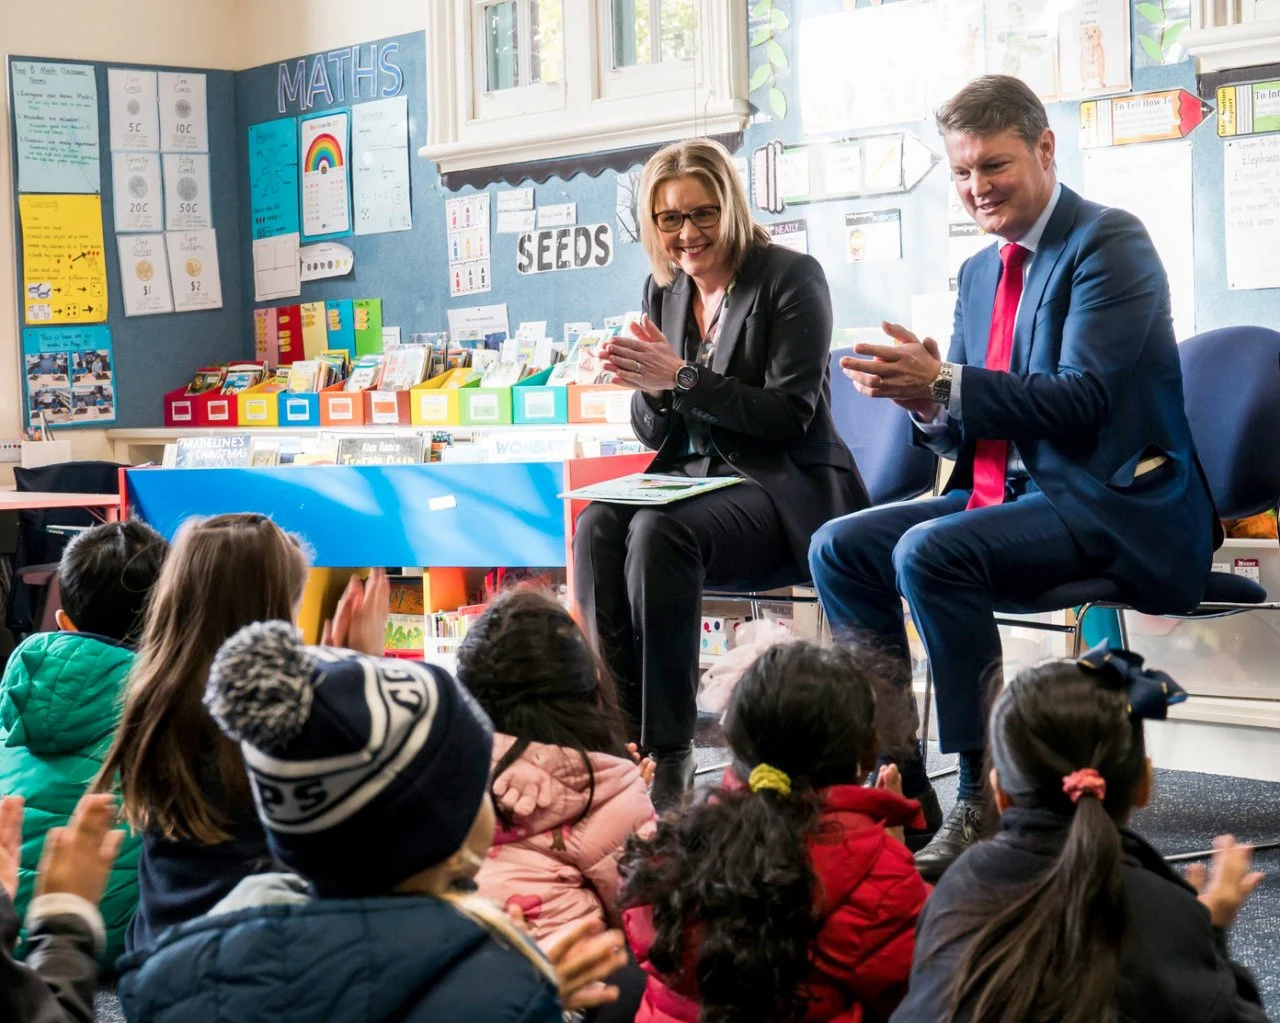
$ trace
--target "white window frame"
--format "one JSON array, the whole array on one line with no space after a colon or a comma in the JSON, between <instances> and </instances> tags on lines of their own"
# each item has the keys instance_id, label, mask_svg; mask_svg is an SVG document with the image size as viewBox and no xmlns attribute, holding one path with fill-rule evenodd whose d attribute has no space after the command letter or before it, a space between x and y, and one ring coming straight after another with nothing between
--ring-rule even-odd
<instances>
[{"instance_id":1,"label":"white window frame","mask_svg":"<svg viewBox=\"0 0 1280 1023\"><path fill-rule=\"evenodd\" d=\"M691 136L725 134L744 130L749 116L746 0L698 0L698 58L614 69L609 0L563 0L564 58L561 80L488 93L484 88L484 43L475 0L427 0L427 142L419 154L438 163L441 173L574 156L667 142Z\"/></svg>"},{"instance_id":2,"label":"white window frame","mask_svg":"<svg viewBox=\"0 0 1280 1023\"><path fill-rule=\"evenodd\" d=\"M1201 74L1225 71L1280 62L1280 0L1192 0L1192 26L1180 38L1180 42L1197 61L1197 72Z\"/></svg>"}]
</instances>

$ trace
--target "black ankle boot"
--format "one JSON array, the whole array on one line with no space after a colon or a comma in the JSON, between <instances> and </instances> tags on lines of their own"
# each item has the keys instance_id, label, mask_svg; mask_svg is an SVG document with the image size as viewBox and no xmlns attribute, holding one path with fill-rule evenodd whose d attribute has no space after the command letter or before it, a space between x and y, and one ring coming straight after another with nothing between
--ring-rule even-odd
<instances>
[{"instance_id":1,"label":"black ankle boot","mask_svg":"<svg viewBox=\"0 0 1280 1023\"><path fill-rule=\"evenodd\" d=\"M660 814L673 809L678 809L692 784L697 763L694 751L692 745L684 750L659 754L655 757L656 768L650 794L655 810Z\"/></svg>"}]
</instances>

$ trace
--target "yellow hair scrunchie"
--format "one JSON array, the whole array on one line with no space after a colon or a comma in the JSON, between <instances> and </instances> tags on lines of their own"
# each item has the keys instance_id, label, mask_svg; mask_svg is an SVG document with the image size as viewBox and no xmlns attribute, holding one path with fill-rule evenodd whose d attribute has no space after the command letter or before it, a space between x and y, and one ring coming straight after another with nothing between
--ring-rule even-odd
<instances>
[{"instance_id":1,"label":"yellow hair scrunchie","mask_svg":"<svg viewBox=\"0 0 1280 1023\"><path fill-rule=\"evenodd\" d=\"M748 779L749 788L754 793L765 789L775 791L784 797L791 794L791 780L788 774L766 763L760 763L753 768Z\"/></svg>"}]
</instances>

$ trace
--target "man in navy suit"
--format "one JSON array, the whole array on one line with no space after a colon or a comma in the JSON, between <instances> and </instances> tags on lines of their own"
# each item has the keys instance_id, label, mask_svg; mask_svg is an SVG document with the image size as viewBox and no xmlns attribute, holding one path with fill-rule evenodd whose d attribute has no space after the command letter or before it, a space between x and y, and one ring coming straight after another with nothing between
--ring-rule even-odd
<instances>
[{"instance_id":1,"label":"man in navy suit","mask_svg":"<svg viewBox=\"0 0 1280 1023\"><path fill-rule=\"evenodd\" d=\"M862 344L841 366L860 393L895 401L914 417L920 442L957 463L944 496L865 510L827 523L814 536L809 554L813 578L835 631L872 637L903 658L908 650L900 597L906 597L935 675L941 749L960 754L959 801L916 861L926 878L935 878L980 834L986 713L1000 676L1001 643L993 611L1076 579L1115 579L1134 606L1152 612L1186 611L1196 605L1206 583L1220 527L1197 461L1185 412L1166 275L1144 226L1131 214L1089 203L1055 180L1055 139L1040 99L1019 79L989 75L971 82L936 115L959 195L975 222L998 241L966 262L960 271L952 344L946 362L933 339L919 340L902 326L884 324L895 345ZM905 791L938 812L917 745L901 766Z\"/></svg>"}]
</instances>

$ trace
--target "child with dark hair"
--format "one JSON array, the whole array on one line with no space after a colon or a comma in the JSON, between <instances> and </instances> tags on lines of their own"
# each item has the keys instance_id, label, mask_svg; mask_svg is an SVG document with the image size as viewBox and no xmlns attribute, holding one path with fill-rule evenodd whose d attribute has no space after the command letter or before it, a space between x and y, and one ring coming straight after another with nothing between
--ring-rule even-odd
<instances>
[{"instance_id":1,"label":"child with dark hair","mask_svg":"<svg viewBox=\"0 0 1280 1023\"><path fill-rule=\"evenodd\" d=\"M1164 673L1142 669L1142 658L1127 651L1109 651L1105 643L1078 660L1053 661L1021 673L1001 692L992 711L989 735L996 806L1001 815L999 835L968 850L947 871L921 917L909 994L893 1017L894 1023L1031 1023L1048 1019L1062 1023L1216 1023L1266 1021L1259 994L1247 972L1228 958L1225 935L1243 901L1262 876L1250 871L1250 851L1219 838L1211 872L1193 871L1190 885L1171 870L1156 851L1124 826L1129 814L1150 800L1153 774L1144 747L1143 718L1165 719L1168 704L1185 699L1185 693Z\"/></svg>"},{"instance_id":2,"label":"child with dark hair","mask_svg":"<svg viewBox=\"0 0 1280 1023\"><path fill-rule=\"evenodd\" d=\"M619 923L617 862L628 837L642 829L652 830L654 812L640 768L629 752L614 695L586 638L567 611L549 595L526 587L499 596L468 632L458 654L458 677L492 718L495 728L492 789L500 825L494 849L477 876L480 893L505 906L519 908L535 937L542 942L584 917Z\"/></svg>"},{"instance_id":3,"label":"child with dark hair","mask_svg":"<svg viewBox=\"0 0 1280 1023\"><path fill-rule=\"evenodd\" d=\"M65 825L99 770L115 735L127 679L135 659L133 642L139 632L152 587L168 551L168 544L155 530L137 520L96 526L76 535L66 547L58 571L61 607L56 616L61 631L31 635L12 653L0 685L0 792L22 796L26 803L19 884L13 901L21 919L31 900L41 849L49 830ZM137 905L139 840L128 836L113 867L100 907L107 931L103 962L111 964L123 949L125 931Z\"/></svg>"},{"instance_id":4,"label":"child with dark hair","mask_svg":"<svg viewBox=\"0 0 1280 1023\"><path fill-rule=\"evenodd\" d=\"M874 788L862 784L876 763L875 687L882 679L872 663L853 649L796 642L772 647L746 670L731 698L723 727L735 761L725 787L677 817L663 818L652 840L634 840L623 858L625 925L632 949L651 975L636 1023L755 1023L883 1020L903 997L911 959L916 918L929 892L901 838L903 826L920 826L920 804L902 797L895 767L882 768Z\"/></svg>"},{"instance_id":5,"label":"child with dark hair","mask_svg":"<svg viewBox=\"0 0 1280 1023\"><path fill-rule=\"evenodd\" d=\"M163 932L149 950L125 957L119 995L131 1021L199 1020L203 1023L392 1023L561 1023L562 1010L598 1006L618 995L600 981L623 961L622 935L587 922L569 930L545 958L502 911L470 892L495 831L488 786L493 727L471 696L441 667L301 644L292 623L275 621L246 626L221 647L208 672L204 701L214 721L242 753L257 812L273 856L292 873L248 876L206 916Z\"/></svg>"}]
</instances>

